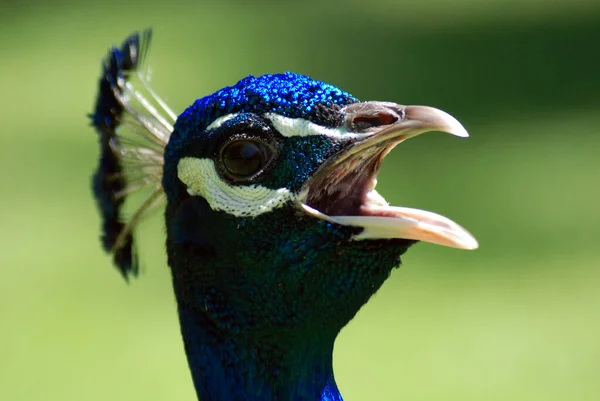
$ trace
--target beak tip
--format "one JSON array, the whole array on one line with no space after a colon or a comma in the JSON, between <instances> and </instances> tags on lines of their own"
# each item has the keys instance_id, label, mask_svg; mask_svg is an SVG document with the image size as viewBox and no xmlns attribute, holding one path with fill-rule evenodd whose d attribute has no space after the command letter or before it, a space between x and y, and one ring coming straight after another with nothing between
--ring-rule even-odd
<instances>
[{"instance_id":1,"label":"beak tip","mask_svg":"<svg viewBox=\"0 0 600 401\"><path fill-rule=\"evenodd\" d=\"M455 118L447 113L443 112L443 117L444 126L442 127L442 131L453 135L458 137L465 138L469 138L469 133L459 121Z\"/></svg>"},{"instance_id":2,"label":"beak tip","mask_svg":"<svg viewBox=\"0 0 600 401\"><path fill-rule=\"evenodd\" d=\"M461 246L462 249L467 250L475 250L479 248L479 244L477 240L474 236L469 233L465 231L463 240Z\"/></svg>"},{"instance_id":3,"label":"beak tip","mask_svg":"<svg viewBox=\"0 0 600 401\"><path fill-rule=\"evenodd\" d=\"M467 138L469 137L469 133L466 130L461 124L460 126L454 129L452 133L456 136L463 138Z\"/></svg>"},{"instance_id":4,"label":"beak tip","mask_svg":"<svg viewBox=\"0 0 600 401\"><path fill-rule=\"evenodd\" d=\"M405 112L408 120L415 121L420 130L420 133L430 131L441 131L455 136L465 138L470 136L464 127L456 118L442 110L427 106L405 106Z\"/></svg>"},{"instance_id":5,"label":"beak tip","mask_svg":"<svg viewBox=\"0 0 600 401\"><path fill-rule=\"evenodd\" d=\"M464 249L469 250L475 250L479 248L479 242L478 244L477 240L473 239L473 242L468 244L466 248Z\"/></svg>"}]
</instances>

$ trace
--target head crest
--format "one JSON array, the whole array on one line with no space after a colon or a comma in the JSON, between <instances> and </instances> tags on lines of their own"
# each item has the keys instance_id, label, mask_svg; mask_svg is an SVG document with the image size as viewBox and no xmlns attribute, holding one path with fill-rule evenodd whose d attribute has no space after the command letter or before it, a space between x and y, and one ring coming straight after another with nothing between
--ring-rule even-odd
<instances>
[{"instance_id":1,"label":"head crest","mask_svg":"<svg viewBox=\"0 0 600 401\"><path fill-rule=\"evenodd\" d=\"M176 116L154 92L148 87L147 82L141 71L151 38L151 31L147 30L141 34L136 32L128 37L120 47L111 48L103 63L94 113L89 116L99 135L100 149L100 157L98 166L93 178L93 189L102 219L102 243L105 250L113 254L114 262L124 277L138 274L138 264L132 232L135 226L148 212L163 202L165 198L161 183L164 149L169 139ZM134 192L144 189L149 192L141 203L129 218L124 218L122 210L126 196ZM132 85L132 78L142 83L142 87L150 96L151 102ZM159 113L153 104L162 110L166 117Z\"/></svg>"}]
</instances>

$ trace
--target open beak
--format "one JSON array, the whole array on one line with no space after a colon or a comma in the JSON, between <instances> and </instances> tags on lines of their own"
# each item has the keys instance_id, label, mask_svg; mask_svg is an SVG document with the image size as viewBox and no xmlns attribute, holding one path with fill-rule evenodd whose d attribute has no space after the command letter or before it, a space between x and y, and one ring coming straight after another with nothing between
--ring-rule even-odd
<instances>
[{"instance_id":1,"label":"open beak","mask_svg":"<svg viewBox=\"0 0 600 401\"><path fill-rule=\"evenodd\" d=\"M474 237L458 224L445 217L431 212L410 208L390 206L375 189L377 176L384 158L396 145L407 139L429 131L440 131L461 137L468 137L468 133L455 118L440 110L424 106L404 106L386 102L363 102L350 105L344 108L346 129L354 139L352 146L328 159L307 185L307 197L301 206L309 214L320 219L346 226L362 227L363 231L355 236L354 240L377 239L403 239L423 241L463 249L476 249L478 244Z\"/></svg>"}]
</instances>

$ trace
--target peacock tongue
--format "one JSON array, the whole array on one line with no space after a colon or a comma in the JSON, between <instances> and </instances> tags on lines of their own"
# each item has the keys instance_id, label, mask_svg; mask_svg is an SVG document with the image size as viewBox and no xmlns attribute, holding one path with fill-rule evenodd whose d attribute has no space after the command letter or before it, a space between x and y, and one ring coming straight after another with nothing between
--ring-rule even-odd
<instances>
[{"instance_id":1,"label":"peacock tongue","mask_svg":"<svg viewBox=\"0 0 600 401\"><path fill-rule=\"evenodd\" d=\"M407 139L428 131L442 131L461 137L468 137L468 133L455 118L440 110L424 106L403 106L386 102L364 102L347 106L344 111L346 115L346 127L356 139L352 146L340 154L335 155L323 165L309 184L306 198L301 207L309 214L317 218L342 225L362 227L363 231L353 238L357 240L366 239L390 239L394 238L424 241L462 249L476 249L478 244L474 237L458 224L443 216L427 211L402 207L389 206L385 200L375 189L377 178L383 159L395 146Z\"/></svg>"}]
</instances>

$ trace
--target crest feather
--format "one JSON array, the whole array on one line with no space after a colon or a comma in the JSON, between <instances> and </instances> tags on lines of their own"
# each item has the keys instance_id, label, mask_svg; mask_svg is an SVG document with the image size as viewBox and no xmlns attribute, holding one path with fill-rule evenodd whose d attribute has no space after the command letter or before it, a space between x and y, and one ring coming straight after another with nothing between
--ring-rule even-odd
<instances>
[{"instance_id":1,"label":"crest feather","mask_svg":"<svg viewBox=\"0 0 600 401\"><path fill-rule=\"evenodd\" d=\"M100 151L99 164L91 182L102 219L102 244L105 250L113 255L115 265L126 279L131 275L137 275L139 267L133 234L134 229L147 213L163 203L165 198L161 183L163 171L163 155L177 117L166 104L147 84L148 79L142 70L151 39L151 31L147 30L142 33L136 32L126 38L121 47L112 47L103 61L94 113L89 116L99 135ZM126 198L137 191L147 193L129 218L123 217L123 209ZM133 86L133 81L140 83L143 93Z\"/></svg>"}]
</instances>

